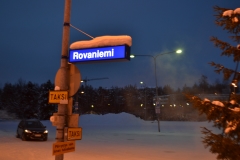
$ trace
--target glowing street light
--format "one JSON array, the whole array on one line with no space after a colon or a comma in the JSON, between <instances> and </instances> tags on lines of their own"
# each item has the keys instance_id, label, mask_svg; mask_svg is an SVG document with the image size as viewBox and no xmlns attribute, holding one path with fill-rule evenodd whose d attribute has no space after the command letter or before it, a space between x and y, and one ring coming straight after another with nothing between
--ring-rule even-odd
<instances>
[{"instance_id":1,"label":"glowing street light","mask_svg":"<svg viewBox=\"0 0 240 160\"><path fill-rule=\"evenodd\" d=\"M176 51L177 54L181 54L182 52L182 50L180 49Z\"/></svg>"},{"instance_id":2,"label":"glowing street light","mask_svg":"<svg viewBox=\"0 0 240 160\"><path fill-rule=\"evenodd\" d=\"M158 87L157 80L156 65L156 61L157 57L167 54L175 53L180 54L183 52L181 51L183 50L179 49L174 51L163 53L162 53L154 55L143 55L145 54L141 55L135 54L130 55L130 58L134 58L140 56L145 56L153 58L154 62L154 68L155 78L156 92L156 97L158 97ZM158 129L160 133L160 127L159 122L160 124L159 120L159 116L157 116L158 120Z\"/></svg>"},{"instance_id":3,"label":"glowing street light","mask_svg":"<svg viewBox=\"0 0 240 160\"><path fill-rule=\"evenodd\" d=\"M173 53L181 54L183 52L181 51L183 50L179 49L174 51L163 53L162 53L155 55L142 55L134 54L130 55L130 58L134 58L139 56L143 56L152 57L154 61L154 67L155 77L156 91L156 96L158 96L158 89L157 91L158 86L157 82L156 67L156 58L163 55Z\"/></svg>"}]
</instances>

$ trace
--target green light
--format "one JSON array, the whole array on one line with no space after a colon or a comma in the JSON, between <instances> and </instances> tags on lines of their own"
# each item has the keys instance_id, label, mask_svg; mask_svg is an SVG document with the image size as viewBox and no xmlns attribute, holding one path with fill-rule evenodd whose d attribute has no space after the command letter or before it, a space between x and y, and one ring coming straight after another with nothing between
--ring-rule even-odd
<instances>
[{"instance_id":1,"label":"green light","mask_svg":"<svg viewBox=\"0 0 240 160\"><path fill-rule=\"evenodd\" d=\"M135 56L134 55L130 55L130 58L135 58Z\"/></svg>"},{"instance_id":2,"label":"green light","mask_svg":"<svg viewBox=\"0 0 240 160\"><path fill-rule=\"evenodd\" d=\"M182 53L182 50L180 49L175 52L179 54Z\"/></svg>"}]
</instances>

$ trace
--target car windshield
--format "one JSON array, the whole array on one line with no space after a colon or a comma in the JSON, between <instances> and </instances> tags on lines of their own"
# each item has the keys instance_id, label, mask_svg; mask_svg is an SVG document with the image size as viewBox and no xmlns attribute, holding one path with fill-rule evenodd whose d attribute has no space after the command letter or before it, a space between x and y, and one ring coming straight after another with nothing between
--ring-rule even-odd
<instances>
[{"instance_id":1,"label":"car windshield","mask_svg":"<svg viewBox=\"0 0 240 160\"><path fill-rule=\"evenodd\" d=\"M36 121L26 121L25 123L26 127L31 128L42 128L43 126L40 122Z\"/></svg>"}]
</instances>

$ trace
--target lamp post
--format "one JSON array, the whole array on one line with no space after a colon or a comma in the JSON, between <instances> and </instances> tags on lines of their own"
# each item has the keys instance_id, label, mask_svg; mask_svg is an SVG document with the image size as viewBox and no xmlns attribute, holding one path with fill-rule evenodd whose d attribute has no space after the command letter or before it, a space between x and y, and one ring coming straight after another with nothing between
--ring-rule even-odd
<instances>
[{"instance_id":1,"label":"lamp post","mask_svg":"<svg viewBox=\"0 0 240 160\"><path fill-rule=\"evenodd\" d=\"M149 55L145 54L147 55L143 54L144 55L140 54L142 55L134 54L130 55L130 58L134 58L140 56L145 56L153 58L154 62L154 68L155 82L156 88L155 86L156 90L156 99L158 96L158 87L157 78L156 63L156 59L160 56L167 54L175 53L179 54L182 53L182 50L178 49L180 50L171 51L171 52L162 53L155 55ZM158 130L160 133L160 128L159 115L158 118Z\"/></svg>"}]
</instances>

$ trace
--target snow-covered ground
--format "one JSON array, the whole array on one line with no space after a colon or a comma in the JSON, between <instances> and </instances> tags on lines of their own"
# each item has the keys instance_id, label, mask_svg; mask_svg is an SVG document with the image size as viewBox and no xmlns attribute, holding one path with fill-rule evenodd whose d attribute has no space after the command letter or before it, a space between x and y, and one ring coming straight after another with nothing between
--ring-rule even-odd
<instances>
[{"instance_id":1,"label":"snow-covered ground","mask_svg":"<svg viewBox=\"0 0 240 160\"><path fill-rule=\"evenodd\" d=\"M122 113L118 114L94 115L81 115L79 125L83 130L82 140L76 141L76 152L64 153L64 160L75 160L79 159L84 160L162 160L214 160L216 156L205 149L201 141L202 136L200 127L206 127L211 128L211 124L207 122L177 122L161 121L160 124L161 132L158 132L158 125L157 121L145 121L126 113ZM49 138L47 142L41 141L22 141L21 139L15 138L15 134L18 120L0 121L0 160L54 160L56 156L52 156L52 145L55 141L56 128L52 126L51 121L42 121L49 131Z\"/></svg>"}]
</instances>

